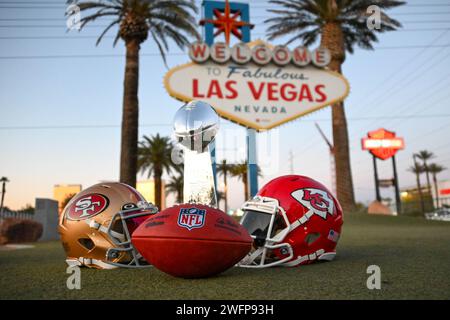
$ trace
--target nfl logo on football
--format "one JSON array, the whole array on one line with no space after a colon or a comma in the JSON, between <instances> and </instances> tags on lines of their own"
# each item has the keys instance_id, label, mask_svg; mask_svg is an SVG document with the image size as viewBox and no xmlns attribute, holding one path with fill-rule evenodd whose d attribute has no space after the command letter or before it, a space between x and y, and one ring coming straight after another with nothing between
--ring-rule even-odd
<instances>
[{"instance_id":1,"label":"nfl logo on football","mask_svg":"<svg viewBox=\"0 0 450 320\"><path fill-rule=\"evenodd\" d=\"M182 227L186 228L189 230L191 230L195 228L199 228L203 227L205 222L206 210L204 210L192 207L193 208L186 208L180 209L178 220L178 225Z\"/></svg>"}]
</instances>

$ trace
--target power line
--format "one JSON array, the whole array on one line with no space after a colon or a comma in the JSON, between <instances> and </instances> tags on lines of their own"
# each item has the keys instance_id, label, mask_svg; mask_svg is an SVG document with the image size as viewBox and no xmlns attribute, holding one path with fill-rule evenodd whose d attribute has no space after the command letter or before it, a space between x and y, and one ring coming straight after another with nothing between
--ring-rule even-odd
<instances>
[{"instance_id":1,"label":"power line","mask_svg":"<svg viewBox=\"0 0 450 320\"><path fill-rule=\"evenodd\" d=\"M66 26L62 24L60 25L0 25L0 28L59 28L64 27ZM427 21L423 20L418 20L414 21L403 21L401 22L407 24L412 23L450 23L450 20L431 20ZM104 28L108 26L108 24L102 25L97 25L88 24L85 28L87 27L92 28Z\"/></svg>"},{"instance_id":2,"label":"power line","mask_svg":"<svg viewBox=\"0 0 450 320\"><path fill-rule=\"evenodd\" d=\"M419 94L414 97L414 103L406 104L406 105L394 108L389 108L396 111L385 125L388 126L394 127L394 124L398 124L398 119L396 122L394 116L401 115L405 111L411 112L411 110L416 109L421 106L425 104L428 105L435 106L437 102L444 100L445 99L441 97L437 97L433 94L440 92L448 86L444 81L446 78L447 80L450 75L449 73L443 77L426 88L424 88ZM414 115L419 114L421 110L414 113L410 113L410 115ZM371 122L373 123L368 124L369 127L376 124L376 122ZM434 97L436 98L430 101L428 97ZM423 103L421 102L425 99L428 99ZM439 84L443 84L443 86L439 86ZM415 105L415 108L411 107Z\"/></svg>"},{"instance_id":3,"label":"power line","mask_svg":"<svg viewBox=\"0 0 450 320\"><path fill-rule=\"evenodd\" d=\"M65 5L57 5L57 2L49 2L43 3L45 2L39 3L33 2L27 3L29 2L11 2L13 3L5 2L0 2L0 5L8 5L0 7L0 8L23 9L39 9L43 8L48 9L62 9L66 7ZM408 7L416 7L420 8L427 7L433 8L440 7L449 7L450 4L408 4ZM253 5L250 7L258 9L273 9L275 6L267 5ZM27 5L31 3L31 6Z\"/></svg>"},{"instance_id":4,"label":"power line","mask_svg":"<svg viewBox=\"0 0 450 320\"><path fill-rule=\"evenodd\" d=\"M67 7L63 6L0 6L0 9L54 9L63 10Z\"/></svg>"},{"instance_id":5,"label":"power line","mask_svg":"<svg viewBox=\"0 0 450 320\"><path fill-rule=\"evenodd\" d=\"M98 35L88 36L76 36L66 35L64 36L0 36L0 40L73 40L94 39L98 39ZM441 31L450 30L450 28L426 28L422 29L404 29L396 31L398 32L412 32L433 31ZM102 38L111 39L115 38L115 36L110 35L106 35ZM265 36L265 33L253 33L254 36ZM426 48L430 47L427 44Z\"/></svg>"},{"instance_id":6,"label":"power line","mask_svg":"<svg viewBox=\"0 0 450 320\"><path fill-rule=\"evenodd\" d=\"M44 18L42 17L29 17L25 18L0 18L0 21L16 22L19 21L65 21L68 19L66 18L60 18L48 17ZM402 15L405 16L412 16L419 15L417 16L432 15L450 15L450 12L407 12L403 13L397 13L389 16L393 17ZM251 16L252 19L267 19L273 17L271 16L268 15L264 16Z\"/></svg>"},{"instance_id":7,"label":"power line","mask_svg":"<svg viewBox=\"0 0 450 320\"><path fill-rule=\"evenodd\" d=\"M122 58L124 54L93 54L91 55L55 55L23 56L0 56L0 60L17 60L38 59L65 59L70 58L68 59L89 58ZM139 55L142 57L156 57L162 55L159 53L143 53ZM185 56L187 53L167 53L166 56Z\"/></svg>"},{"instance_id":8,"label":"power line","mask_svg":"<svg viewBox=\"0 0 450 320\"><path fill-rule=\"evenodd\" d=\"M96 129L115 128L119 128L122 126L118 124L106 124L100 125L96 124L90 125L75 124L73 125L66 125L44 126L0 126L0 130L30 130L53 129ZM427 118L431 119L436 118L449 118L450 114L428 114L424 115L409 115L399 116L395 118L410 119L419 119L421 120ZM348 118L348 120L353 121L362 121L371 120L376 118L381 119L390 119L393 117L387 116L381 116L379 117L370 117L352 118ZM170 126L173 124L167 123L155 123L151 124L144 124L138 126L140 127L153 127ZM331 121L331 119L321 118L315 119L299 119L303 122L314 122Z\"/></svg>"},{"instance_id":9,"label":"power line","mask_svg":"<svg viewBox=\"0 0 450 320\"><path fill-rule=\"evenodd\" d=\"M423 134L421 134L408 139L412 142L410 142L409 145L413 145L422 138ZM430 132L425 134L425 136L427 136L433 133L446 128L446 126L442 126L437 128L436 128ZM418 117L424 119L428 116L424 115L419 116L416 111L416 113L410 114L409 116L413 118ZM398 115L394 115L390 116L388 120L390 120L401 119L402 117ZM371 125L376 123L377 122L373 122L369 124L364 127L367 128L373 126ZM445 99L442 97L436 97L439 98L434 100L440 100ZM436 102L434 101L433 101L429 104L433 104ZM415 102L417 102L417 99L415 99ZM449 96L447 94L445 97ZM396 108L392 108L390 109L394 109ZM360 157L356 157L357 159ZM403 122L406 123L406 121ZM392 125L389 126L392 127ZM436 119L438 118L433 118Z\"/></svg>"},{"instance_id":10,"label":"power line","mask_svg":"<svg viewBox=\"0 0 450 320\"><path fill-rule=\"evenodd\" d=\"M42 126L8 126L0 127L0 130L31 130L54 129L101 129L116 128L120 128L122 125L107 124L105 125L74 125ZM171 123L156 123L154 124L147 124L139 125L139 127L154 127L171 126Z\"/></svg>"},{"instance_id":11,"label":"power line","mask_svg":"<svg viewBox=\"0 0 450 320\"><path fill-rule=\"evenodd\" d=\"M40 55L18 56L0 56L0 60L16 60L39 59L67 59L90 58L112 58L123 57L123 54L76 54L72 55ZM374 48L377 50L400 49L410 49L423 48L428 46L395 46L391 47L380 47ZM142 57L153 57L160 56L160 53L143 53L139 55ZM187 54L183 52L179 52L175 53L166 53L165 56L184 56ZM431 46L434 48L441 48L450 47L450 43L445 45L439 45Z\"/></svg>"},{"instance_id":12,"label":"power line","mask_svg":"<svg viewBox=\"0 0 450 320\"><path fill-rule=\"evenodd\" d=\"M450 74L447 74L435 83L442 84L444 86L435 85L434 82L432 86L428 87L435 90L429 91L428 88L424 90L425 94L424 98L435 97L435 99L431 101L427 101L426 103L431 106L429 109L437 106L439 102L444 100L448 97L450 97L450 92L447 92L447 95L444 97L438 97L434 94L443 91L448 88L448 83L446 83L442 80L449 78ZM411 110L416 109L424 105L419 103L415 108L410 108L407 103L403 108L396 109L396 114L398 115L407 110L411 113ZM399 123L399 121L391 120L392 121L387 123L391 123L390 126L393 127ZM420 113L423 109L419 109L417 112L410 114L413 115Z\"/></svg>"},{"instance_id":13,"label":"power line","mask_svg":"<svg viewBox=\"0 0 450 320\"><path fill-rule=\"evenodd\" d=\"M419 8L426 7L446 7L450 6L450 4L441 4L437 3L439 4L408 4L407 7L421 7ZM274 7L275 6L267 5L253 5L250 7L255 8L262 8L273 9Z\"/></svg>"},{"instance_id":14,"label":"power line","mask_svg":"<svg viewBox=\"0 0 450 320\"><path fill-rule=\"evenodd\" d=\"M389 14L390 17L394 18L397 16L414 16L433 15L445 15L450 14L450 12L403 12L405 13L401 13ZM250 18L265 19L271 18L274 16L266 15L262 16L258 15L259 16L254 16Z\"/></svg>"},{"instance_id":15,"label":"power line","mask_svg":"<svg viewBox=\"0 0 450 320\"><path fill-rule=\"evenodd\" d=\"M65 21L68 19L64 18L43 18L41 17L37 18L33 17L31 18L0 18L0 21L16 22L31 21ZM450 12L430 12L428 13L411 13L395 14L398 15L421 15L419 16L428 15L450 15ZM251 19L266 19L271 18L271 16L251 16ZM396 18L394 17L396 16L392 15L390 16Z\"/></svg>"},{"instance_id":16,"label":"power line","mask_svg":"<svg viewBox=\"0 0 450 320\"><path fill-rule=\"evenodd\" d=\"M375 50L379 50L394 49L408 49L427 48L440 48L449 47L450 45L450 44L445 44L443 45L418 45L400 46L395 46L379 47L375 48Z\"/></svg>"},{"instance_id":17,"label":"power line","mask_svg":"<svg viewBox=\"0 0 450 320\"><path fill-rule=\"evenodd\" d=\"M398 74L406 68L410 66L412 61L415 60L428 51L427 50L439 40L448 33L448 29L440 34L435 38L425 47L411 58L394 71L378 85L377 84L376 88L381 88L392 82L392 79L395 79ZM410 76L415 74L419 71L416 69L411 73L390 85L390 89L387 90L388 94L384 91L379 95L372 99L372 102L367 103L368 96L372 96L372 93L377 91L366 92L363 96L364 98L357 102L359 104L365 101L365 106L359 110L363 112L369 107L373 105L377 102L386 98L386 96L391 96L392 92L396 92L397 88L399 84L403 84L406 79ZM406 88L403 85L402 88Z\"/></svg>"}]
</instances>

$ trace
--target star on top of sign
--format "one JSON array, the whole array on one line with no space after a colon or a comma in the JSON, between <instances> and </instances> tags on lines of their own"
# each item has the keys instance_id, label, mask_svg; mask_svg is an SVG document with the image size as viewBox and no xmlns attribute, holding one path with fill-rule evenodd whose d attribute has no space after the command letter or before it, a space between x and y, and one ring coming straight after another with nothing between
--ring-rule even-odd
<instances>
[{"instance_id":1,"label":"star on top of sign","mask_svg":"<svg viewBox=\"0 0 450 320\"><path fill-rule=\"evenodd\" d=\"M248 22L239 20L241 16L241 10L231 10L230 4L228 0L225 0L225 7L223 12L217 8L213 10L216 19L203 19L200 21L200 25L204 25L207 23L211 23L217 29L214 34L214 37L216 37L222 33L224 33L226 43L229 44L231 34L232 34L242 41L242 34L240 29L245 26L254 27L254 25Z\"/></svg>"}]
</instances>

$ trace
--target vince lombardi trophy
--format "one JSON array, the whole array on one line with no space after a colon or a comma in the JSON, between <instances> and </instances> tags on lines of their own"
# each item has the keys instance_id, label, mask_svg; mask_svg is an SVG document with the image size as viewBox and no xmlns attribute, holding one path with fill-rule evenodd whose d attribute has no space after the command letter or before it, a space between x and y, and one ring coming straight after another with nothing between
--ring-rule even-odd
<instances>
[{"instance_id":1,"label":"vince lombardi trophy","mask_svg":"<svg viewBox=\"0 0 450 320\"><path fill-rule=\"evenodd\" d=\"M213 107L204 102L194 100L184 105L176 112L173 123L174 129L174 134L179 144L182 146L184 154L184 186L183 199L185 203L195 203L208 205L217 207L216 189L215 186L209 145L214 139L219 129L219 117Z\"/></svg>"}]
</instances>

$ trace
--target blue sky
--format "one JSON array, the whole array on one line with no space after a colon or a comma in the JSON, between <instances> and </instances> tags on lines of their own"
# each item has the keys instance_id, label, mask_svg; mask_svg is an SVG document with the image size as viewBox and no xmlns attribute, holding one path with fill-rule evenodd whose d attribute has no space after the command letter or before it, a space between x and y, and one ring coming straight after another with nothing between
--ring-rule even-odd
<instances>
[{"instance_id":1,"label":"blue sky","mask_svg":"<svg viewBox=\"0 0 450 320\"><path fill-rule=\"evenodd\" d=\"M64 1L46 0L28 1L22 0L12 1L0 0L0 176L7 176L11 181L7 186L6 205L16 209L28 203L34 204L34 197L52 197L53 184L79 183L86 187L99 181L118 179L124 62L124 50L122 42L113 48L111 38L107 38L96 48L95 39L107 21L99 21L79 33L75 31L66 33L64 15ZM411 153L424 149L434 152L437 156L434 161L450 168L450 46L450 2L441 0L413 0L408 5L388 12L403 23L403 30L382 35L375 51L356 50L355 54L348 56L342 70L351 84L351 92L345 103L349 126L353 175L357 200L365 203L375 198L371 156L360 148L360 140L368 131L383 127L395 131L405 138L406 149L397 154L400 187L415 185L415 177L406 170L412 163ZM276 174L264 176L260 181L261 185L275 176L290 173L289 152L294 153L293 164L295 173L308 175L330 186L329 157L327 147L313 125L318 122L327 135L331 137L331 109L327 108L299 120L281 126L278 131L280 144L277 150L279 168ZM139 97L140 105L140 136L159 133L170 136L172 118L180 103L169 96L163 88L162 79L166 70L159 56L143 56L141 60ZM264 38L265 27L261 21L269 17L267 1L251 1L251 19L255 26L251 38ZM245 130L223 119L222 128L236 131L236 138L217 148L243 148ZM230 203L233 208L239 206L243 200L242 184L232 180ZM387 178L392 175L391 162L379 162L380 178ZM182 55L170 55L167 60L170 67L187 62L189 57ZM149 41L142 46L142 53L157 53L157 48ZM450 173L447 169L439 178L450 179ZM392 196L391 190L383 190L383 196ZM171 53L180 53L179 49L172 45Z\"/></svg>"}]
</instances>

